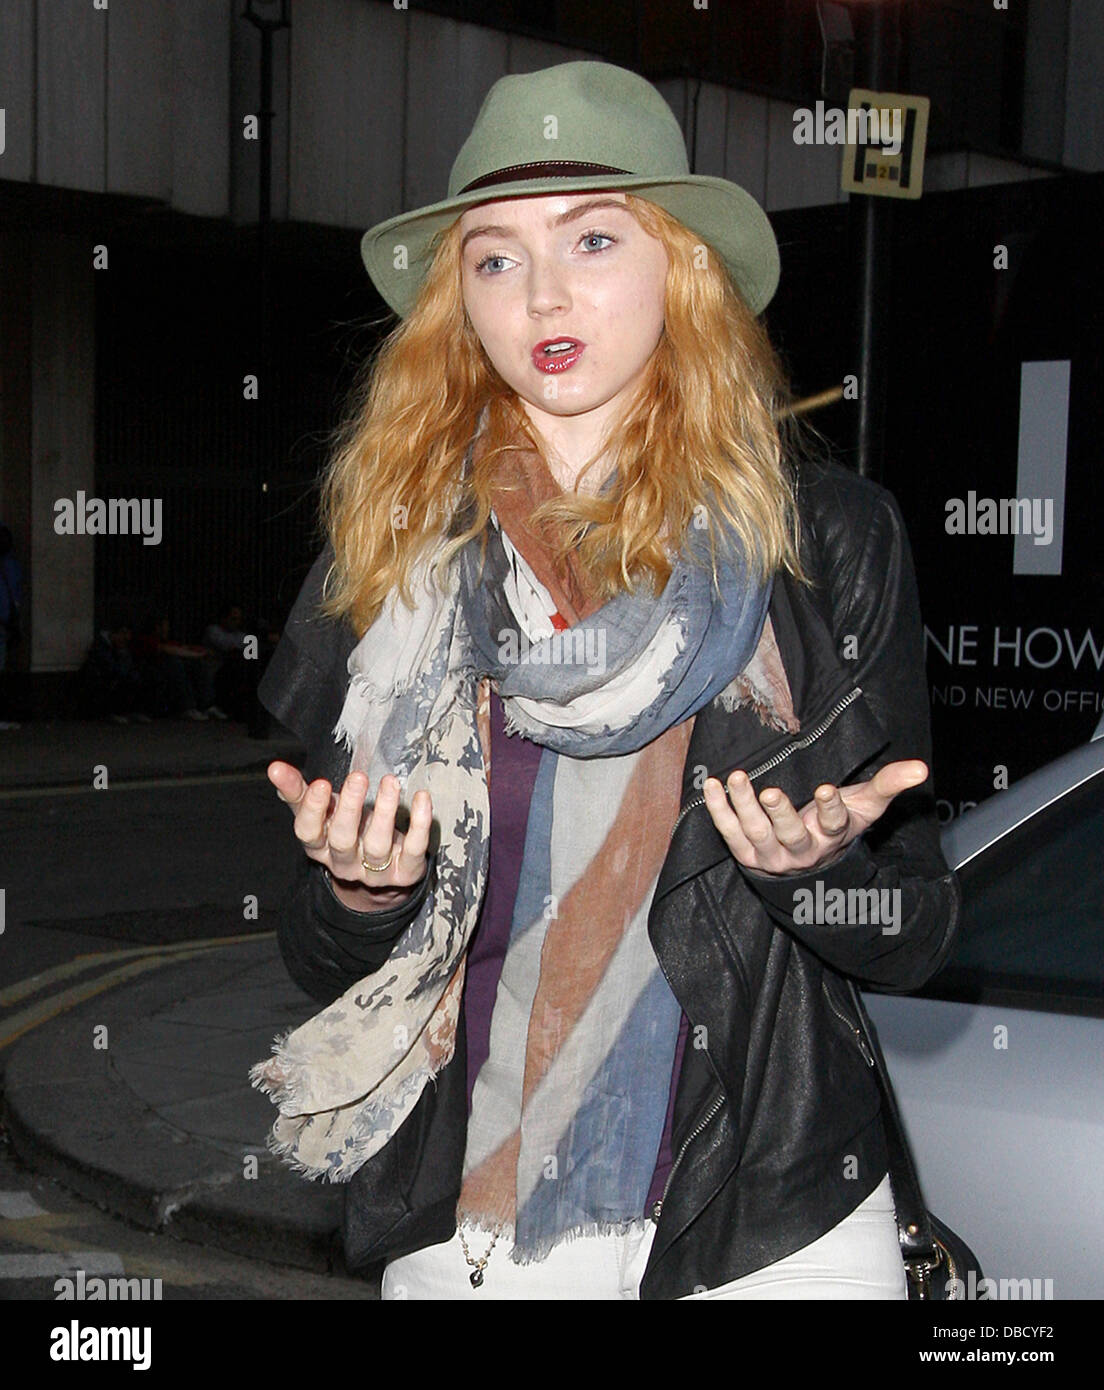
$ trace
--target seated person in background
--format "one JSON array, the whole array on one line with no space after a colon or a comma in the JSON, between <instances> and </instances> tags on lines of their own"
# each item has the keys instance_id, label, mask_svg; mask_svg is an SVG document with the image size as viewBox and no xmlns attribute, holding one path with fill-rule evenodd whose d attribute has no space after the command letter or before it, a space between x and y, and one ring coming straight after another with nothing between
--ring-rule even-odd
<instances>
[{"instance_id":1,"label":"seated person in background","mask_svg":"<svg viewBox=\"0 0 1104 1390\"><path fill-rule=\"evenodd\" d=\"M156 707L155 691L147 672L140 671L131 652L132 630L124 621L110 623L99 630L78 674L76 683L78 710L82 716L92 718L109 718L115 723L151 722L151 709Z\"/></svg>"},{"instance_id":2,"label":"seated person in background","mask_svg":"<svg viewBox=\"0 0 1104 1390\"><path fill-rule=\"evenodd\" d=\"M203 721L210 717L225 719L227 715L215 704L212 662L205 660L210 654L207 647L173 642L170 638L171 625L168 616L151 615L142 624L132 643L133 654L140 670L146 673L153 689L157 714Z\"/></svg>"}]
</instances>

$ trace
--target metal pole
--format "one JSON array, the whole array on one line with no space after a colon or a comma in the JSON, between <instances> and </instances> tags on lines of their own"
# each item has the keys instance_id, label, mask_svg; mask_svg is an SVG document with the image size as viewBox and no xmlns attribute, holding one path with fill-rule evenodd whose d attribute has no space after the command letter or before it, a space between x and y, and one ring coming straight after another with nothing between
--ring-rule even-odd
<instances>
[{"instance_id":1,"label":"metal pole","mask_svg":"<svg viewBox=\"0 0 1104 1390\"><path fill-rule=\"evenodd\" d=\"M889 378L887 318L892 291L892 243L894 207L892 200L873 195L851 194L851 221L855 238L858 269L859 391L856 448L856 470L863 476L881 481L884 467L886 401ZM898 81L899 9L896 0L871 0L851 7L856 40L856 85L877 91L894 90Z\"/></svg>"},{"instance_id":2,"label":"metal pole","mask_svg":"<svg viewBox=\"0 0 1104 1390\"><path fill-rule=\"evenodd\" d=\"M261 354L262 364L267 366L269 321L268 286L269 270L268 261L271 212L271 160L273 111L272 104L272 27L266 25L261 31L260 112L260 159L259 184L258 241Z\"/></svg>"},{"instance_id":3,"label":"metal pole","mask_svg":"<svg viewBox=\"0 0 1104 1390\"><path fill-rule=\"evenodd\" d=\"M266 566L263 540L265 517L264 501L273 444L272 414L277 395L273 374L273 355L271 350L270 261L272 126L274 115L272 96L273 34L278 29L288 27L286 4L281 4L279 16L274 19L255 12L252 4L247 3L244 16L258 29L260 37L259 184L257 236L258 277L257 334L256 355L259 389L254 476L254 539L253 552L254 616L260 618L266 587ZM250 737L268 738L270 718L253 693L249 724ZM258 640L268 635L257 632Z\"/></svg>"}]
</instances>

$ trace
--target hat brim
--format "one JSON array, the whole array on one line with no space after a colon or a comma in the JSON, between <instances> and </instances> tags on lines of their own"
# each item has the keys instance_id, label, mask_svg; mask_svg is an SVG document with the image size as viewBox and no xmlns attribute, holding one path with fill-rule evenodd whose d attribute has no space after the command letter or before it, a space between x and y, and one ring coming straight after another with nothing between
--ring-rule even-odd
<instances>
[{"instance_id":1,"label":"hat brim","mask_svg":"<svg viewBox=\"0 0 1104 1390\"><path fill-rule=\"evenodd\" d=\"M468 207L505 198L573 193L594 189L633 190L656 203L701 236L724 260L736 284L753 313L760 314L774 295L781 271L777 243L768 218L756 200L737 184L719 177L692 174L661 178L643 175L602 175L569 179L545 177L485 187L389 219L367 230L361 240L361 255L367 271L386 303L400 317L406 317L415 305L429 259L433 238Z\"/></svg>"}]
</instances>

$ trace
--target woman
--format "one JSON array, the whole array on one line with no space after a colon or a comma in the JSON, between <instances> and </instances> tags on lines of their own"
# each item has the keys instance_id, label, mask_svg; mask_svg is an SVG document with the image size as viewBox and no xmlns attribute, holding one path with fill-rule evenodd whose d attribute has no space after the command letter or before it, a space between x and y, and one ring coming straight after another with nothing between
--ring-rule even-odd
<instances>
[{"instance_id":1,"label":"woman","mask_svg":"<svg viewBox=\"0 0 1104 1390\"><path fill-rule=\"evenodd\" d=\"M728 181L689 174L679 126L655 88L623 69L583 61L495 83L455 164L445 202L382 223L363 238L367 268L403 322L384 347L326 482L329 543L305 585L260 695L311 748L307 780L283 762L268 769L305 852L299 885L281 920L280 943L291 974L329 1007L282 1041L253 1077L281 1109L270 1143L304 1174L348 1183L344 1240L353 1266L385 1259L384 1298L904 1297L904 1285L877 1091L840 977L908 989L928 978L949 950L958 912L957 886L942 857L928 778L929 737L915 581L901 517L887 492L834 466L794 470L778 433L786 390L758 315L778 283L777 246L759 206ZM878 890L883 916L817 909L838 889Z\"/></svg>"}]
</instances>

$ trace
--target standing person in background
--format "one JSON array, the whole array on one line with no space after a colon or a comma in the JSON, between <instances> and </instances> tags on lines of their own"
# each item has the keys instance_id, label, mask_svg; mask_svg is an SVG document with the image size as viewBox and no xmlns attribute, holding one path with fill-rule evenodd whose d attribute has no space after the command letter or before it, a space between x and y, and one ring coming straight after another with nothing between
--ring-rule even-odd
<instances>
[{"instance_id":1,"label":"standing person in background","mask_svg":"<svg viewBox=\"0 0 1104 1390\"><path fill-rule=\"evenodd\" d=\"M215 718L246 719L257 676L247 663L244 654L249 634L242 630L243 610L237 603L229 603L221 609L216 619L205 628L201 642L211 651L206 661L205 682L213 693L213 702L208 711Z\"/></svg>"}]
</instances>

